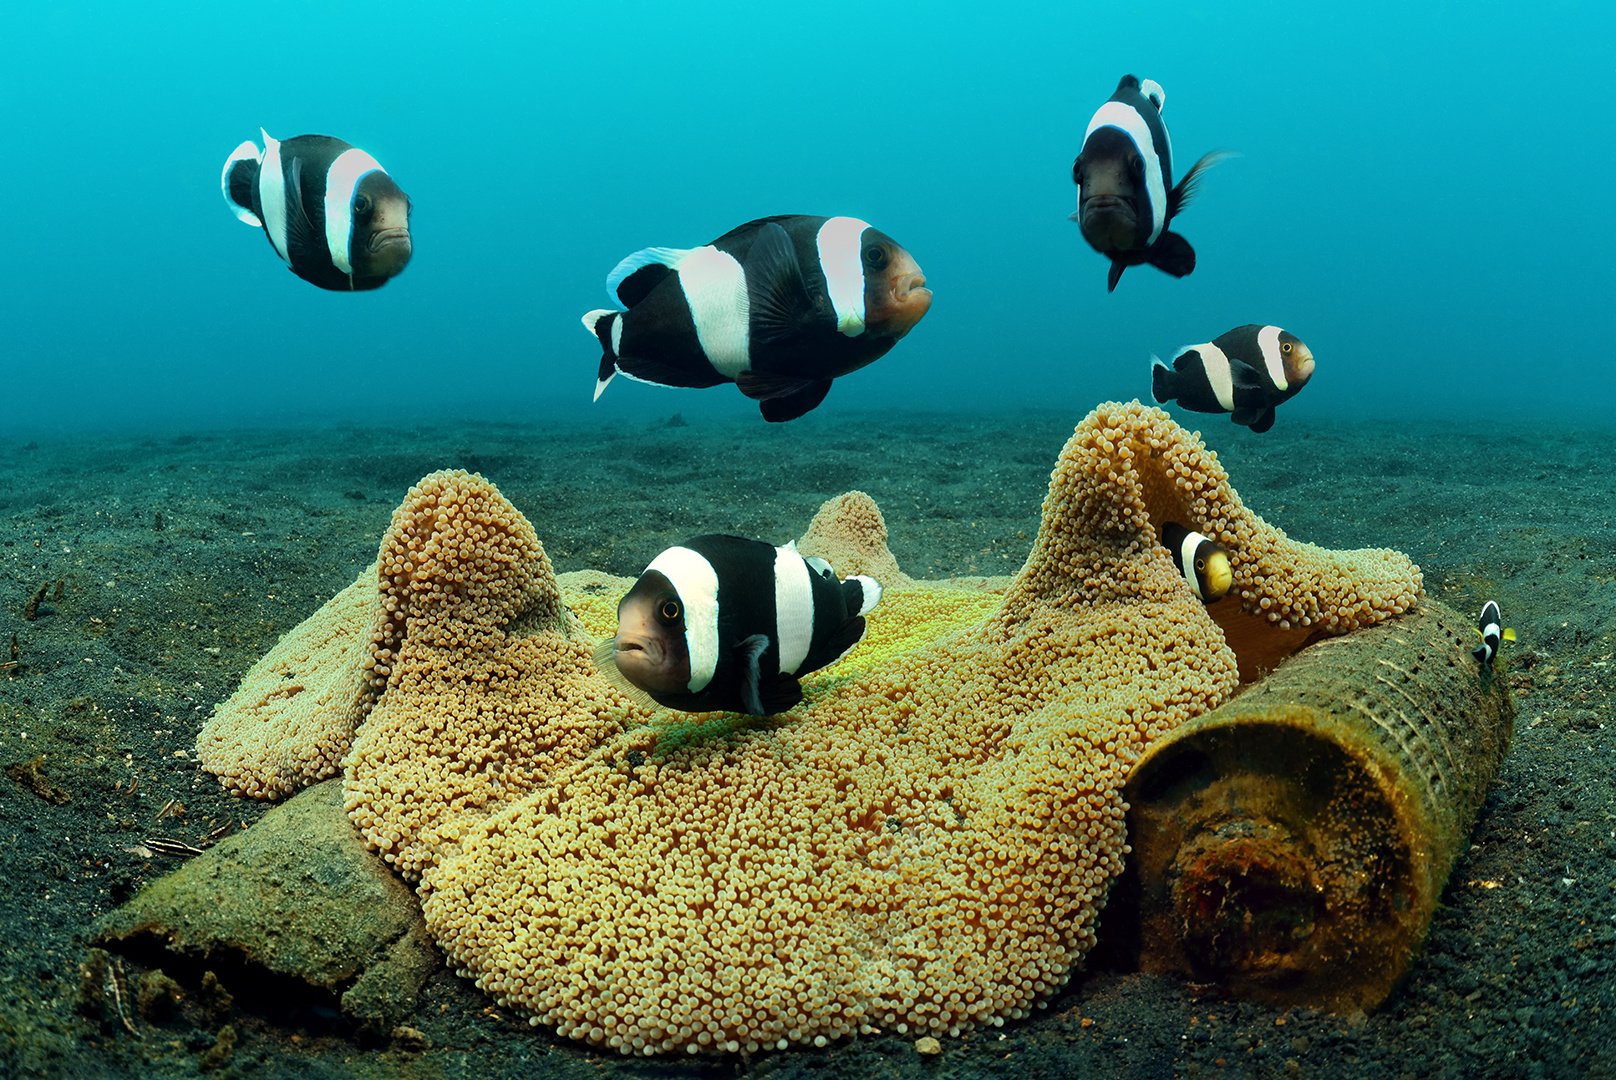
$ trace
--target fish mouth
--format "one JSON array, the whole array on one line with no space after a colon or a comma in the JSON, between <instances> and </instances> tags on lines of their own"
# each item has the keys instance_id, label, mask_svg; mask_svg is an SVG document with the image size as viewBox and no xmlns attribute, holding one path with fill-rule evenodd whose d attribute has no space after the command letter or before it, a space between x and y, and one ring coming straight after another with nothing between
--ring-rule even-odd
<instances>
[{"instance_id":1,"label":"fish mouth","mask_svg":"<svg viewBox=\"0 0 1616 1080\"><path fill-rule=\"evenodd\" d=\"M1084 219L1094 214L1113 212L1123 213L1131 219L1137 215L1131 201L1115 195L1096 195L1083 200L1080 212Z\"/></svg>"},{"instance_id":2,"label":"fish mouth","mask_svg":"<svg viewBox=\"0 0 1616 1080\"><path fill-rule=\"evenodd\" d=\"M925 287L926 280L923 274L917 272L910 276L901 278L894 282L891 294L894 302L901 305L910 301L912 296L928 305L931 299L931 291ZM924 297L916 297L916 293L923 293Z\"/></svg>"},{"instance_id":3,"label":"fish mouth","mask_svg":"<svg viewBox=\"0 0 1616 1080\"><path fill-rule=\"evenodd\" d=\"M368 245L368 250L372 253L376 253L387 247L401 245L407 250L412 247L410 234L408 228L394 228L377 231L371 236Z\"/></svg>"}]
</instances>

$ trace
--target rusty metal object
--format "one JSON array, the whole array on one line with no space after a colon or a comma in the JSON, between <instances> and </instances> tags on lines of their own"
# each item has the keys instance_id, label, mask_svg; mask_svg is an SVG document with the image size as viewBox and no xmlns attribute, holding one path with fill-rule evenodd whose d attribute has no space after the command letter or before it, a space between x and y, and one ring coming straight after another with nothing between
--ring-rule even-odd
<instances>
[{"instance_id":1,"label":"rusty metal object","mask_svg":"<svg viewBox=\"0 0 1616 1080\"><path fill-rule=\"evenodd\" d=\"M1218 983L1237 996L1343 1012L1374 1007L1392 991L1424 939L1435 906L1507 750L1514 710L1505 671L1484 671L1470 654L1475 639L1468 618L1427 599L1417 610L1380 626L1312 645L1225 705L1169 734L1145 752L1127 783L1133 879L1121 886L1113 902L1136 905L1137 924L1122 919L1117 933L1134 944L1140 969Z\"/></svg>"}]
</instances>

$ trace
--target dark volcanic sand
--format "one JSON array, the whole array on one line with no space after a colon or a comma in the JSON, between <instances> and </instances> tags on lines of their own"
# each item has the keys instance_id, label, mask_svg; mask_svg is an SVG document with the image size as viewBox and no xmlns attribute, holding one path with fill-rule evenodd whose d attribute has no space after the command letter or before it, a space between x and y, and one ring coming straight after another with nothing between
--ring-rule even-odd
<instances>
[{"instance_id":1,"label":"dark volcanic sand","mask_svg":"<svg viewBox=\"0 0 1616 1080\"><path fill-rule=\"evenodd\" d=\"M0 1076L195 1076L220 1022L193 1003L137 1040L75 1011L87 924L176 863L124 850L157 835L197 843L224 824L251 825L265 807L226 796L189 758L200 722L273 642L367 566L393 508L411 483L436 468L465 467L490 476L532 521L559 571L590 567L632 576L661 548L699 531L730 531L781 542L800 533L824 498L858 487L883 507L899 564L916 577L1013 572L1028 553L1049 471L1078 414L887 416L812 416L779 428L748 420L634 430L570 424L224 432L0 444L0 663L17 662L0 673L0 766L21 766L0 779ZM1510 755L1409 979L1377 1012L1347 1018L1240 1003L1170 980L1099 970L1080 976L1032 1020L945 1041L942 1055L922 1059L909 1038L880 1037L740 1059L625 1059L572 1044L499 1013L468 983L440 970L411 1022L432 1040L424 1054L362 1038L315 1012L291 1028L244 1004L237 1012L238 1045L216 1075L234 1076L1053 1077L1616 1077L1616 725L1610 695L1616 616L1616 487L1609 465L1610 431L1477 425L1310 425L1281 418L1277 430L1257 437L1219 417L1196 417L1248 505L1296 538L1334 547L1394 546L1416 558L1429 594L1467 612L1493 596L1522 640L1506 648L1520 711ZM50 588L29 622L22 612L42 582Z\"/></svg>"}]
</instances>

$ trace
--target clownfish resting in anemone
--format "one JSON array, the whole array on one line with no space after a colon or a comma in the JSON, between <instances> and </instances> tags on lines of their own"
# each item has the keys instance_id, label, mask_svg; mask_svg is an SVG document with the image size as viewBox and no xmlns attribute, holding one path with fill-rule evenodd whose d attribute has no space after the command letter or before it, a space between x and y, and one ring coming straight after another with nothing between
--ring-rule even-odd
<instances>
[{"instance_id":1,"label":"clownfish resting in anemone","mask_svg":"<svg viewBox=\"0 0 1616 1080\"><path fill-rule=\"evenodd\" d=\"M799 555L793 543L778 548L759 541L724 535L701 535L658 554L618 606L618 633L596 648L594 659L605 675L634 700L689 712L732 711L762 716L786 711L803 700L798 678L840 660L864 637L866 616L881 598L881 586L872 578L855 574L840 582L825 560Z\"/></svg>"}]
</instances>

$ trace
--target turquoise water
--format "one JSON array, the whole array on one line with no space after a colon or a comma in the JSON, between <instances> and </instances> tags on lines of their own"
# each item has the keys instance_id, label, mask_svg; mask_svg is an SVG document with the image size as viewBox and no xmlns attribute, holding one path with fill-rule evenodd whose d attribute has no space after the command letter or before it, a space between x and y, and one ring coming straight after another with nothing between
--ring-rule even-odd
<instances>
[{"instance_id":1,"label":"turquoise water","mask_svg":"<svg viewBox=\"0 0 1616 1080\"><path fill-rule=\"evenodd\" d=\"M424 417L519 418L756 414L733 388L677 392L618 381L591 407L597 349L577 320L605 301L604 277L621 257L645 245L694 246L765 213L849 214L871 221L913 252L936 292L931 314L887 358L838 382L820 411L1063 408L1076 420L1100 399L1148 396L1148 359L1248 322L1278 322L1312 346L1319 374L1279 417L1606 416L1612 403L1612 229L1604 186L1616 170L1610 9L1595 4L1214 4L1174 2L1131 7L1063 4L582 5L367 3L17 5L0 32L0 203L6 217L0 272L1 433ZM262 126L281 139L308 132L335 134L375 154L414 200L415 259L401 277L373 295L328 295L297 279L221 205L217 176L227 153ZM1181 282L1141 266L1107 296L1104 263L1078 236L1070 168L1089 117L1127 72L1162 83L1179 172L1208 149L1235 149L1174 226L1197 248L1199 269Z\"/></svg>"}]
</instances>

